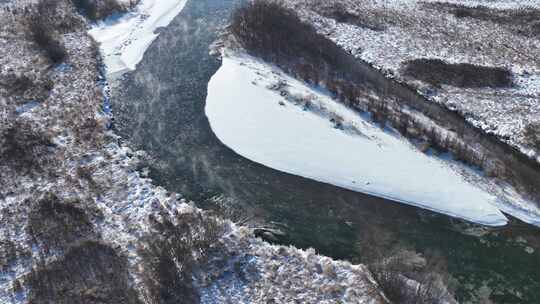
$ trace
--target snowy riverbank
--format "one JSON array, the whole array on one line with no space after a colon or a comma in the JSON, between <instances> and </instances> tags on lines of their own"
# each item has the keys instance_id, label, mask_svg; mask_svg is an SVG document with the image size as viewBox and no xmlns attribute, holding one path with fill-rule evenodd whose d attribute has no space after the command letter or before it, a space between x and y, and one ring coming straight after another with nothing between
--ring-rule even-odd
<instances>
[{"instance_id":1,"label":"snowy riverbank","mask_svg":"<svg viewBox=\"0 0 540 304\"><path fill-rule=\"evenodd\" d=\"M499 209L531 223L536 223L536 210L523 211L512 207L507 198L503 201L461 175L450 161L424 154L391 130L384 130L342 105L334 101L325 94L285 75L278 69L246 56L236 57L224 57L222 67L210 81L206 108L206 112L213 130L221 141L241 155L251 160L282 171L303 176L352 190L375 195L486 225L498 226L506 224L507 220ZM291 97L285 98L267 87L277 87L280 80L284 80ZM306 111L306 100L311 100Z\"/></svg>"},{"instance_id":2,"label":"snowy riverbank","mask_svg":"<svg viewBox=\"0 0 540 304\"><path fill-rule=\"evenodd\" d=\"M142 0L132 12L121 16L113 16L104 21L99 23L92 28L89 33L100 45L105 64L109 75L120 74L126 71L134 70L136 66L142 59L145 51L158 36L159 34L155 32L158 28L167 26L182 10L188 0Z\"/></svg>"}]
</instances>

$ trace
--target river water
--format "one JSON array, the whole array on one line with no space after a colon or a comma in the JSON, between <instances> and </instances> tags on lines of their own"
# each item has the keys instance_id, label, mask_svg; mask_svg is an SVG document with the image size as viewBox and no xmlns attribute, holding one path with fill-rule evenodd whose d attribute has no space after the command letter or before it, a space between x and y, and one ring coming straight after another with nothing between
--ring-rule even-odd
<instances>
[{"instance_id":1,"label":"river water","mask_svg":"<svg viewBox=\"0 0 540 304\"><path fill-rule=\"evenodd\" d=\"M250 217L251 223L264 222L287 232L278 242L304 248L312 247L322 254L359 263L398 247L411 249L421 253L437 253L446 260L450 275L454 278L459 300L477 302L483 294L490 294L494 303L540 303L540 229L512 220L511 224L503 228L487 228L420 209L283 173L252 162L238 155L221 143L213 133L204 112L208 81L220 66L219 60L209 55L209 47L215 40L240 0L189 0L184 9L151 46L137 69L116 82L113 87L113 105L118 133L135 147L146 151L154 158L147 164L154 182L197 202L204 208L215 207L215 201L226 204L234 217Z\"/></svg>"}]
</instances>

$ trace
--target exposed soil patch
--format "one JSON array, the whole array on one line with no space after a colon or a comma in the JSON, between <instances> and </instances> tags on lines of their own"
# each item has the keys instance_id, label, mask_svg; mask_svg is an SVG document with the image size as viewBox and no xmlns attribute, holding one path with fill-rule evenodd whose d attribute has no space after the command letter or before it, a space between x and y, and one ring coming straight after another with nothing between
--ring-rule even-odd
<instances>
[{"instance_id":1,"label":"exposed soil patch","mask_svg":"<svg viewBox=\"0 0 540 304\"><path fill-rule=\"evenodd\" d=\"M495 67L487 67L464 63L456 64L451 64L438 59L428 59L422 58L408 61L404 63L403 72L404 75L410 77L438 86L445 84L460 87L468 88L491 87L508 87L512 86L512 74L508 69Z\"/></svg>"}]
</instances>

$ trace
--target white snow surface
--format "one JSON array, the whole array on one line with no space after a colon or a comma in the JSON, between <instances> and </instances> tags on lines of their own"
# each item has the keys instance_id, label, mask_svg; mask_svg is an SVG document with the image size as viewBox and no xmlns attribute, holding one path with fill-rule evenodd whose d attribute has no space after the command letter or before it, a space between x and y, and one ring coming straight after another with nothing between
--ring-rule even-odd
<instances>
[{"instance_id":1,"label":"white snow surface","mask_svg":"<svg viewBox=\"0 0 540 304\"><path fill-rule=\"evenodd\" d=\"M127 71L135 69L137 64L141 61L146 50L159 35L155 30L161 27L166 27L182 10L188 0L142 0L133 11L119 17L115 16L111 17L106 20L95 25L89 32L94 39L101 44L101 50L107 70L109 75L120 74Z\"/></svg>"},{"instance_id":2,"label":"white snow surface","mask_svg":"<svg viewBox=\"0 0 540 304\"><path fill-rule=\"evenodd\" d=\"M495 226L506 225L507 219L496 206L500 203L496 197L470 183L441 159L424 154L405 139L390 130L382 129L352 110L333 100L325 93L281 73L279 69L247 56L223 57L223 65L209 82L206 112L213 130L220 140L239 154L251 160L282 171L302 176L352 190L370 194L486 225ZM289 101L268 87L276 83L276 79L285 79L289 93L297 98L292 100L311 100L309 110L300 102ZM330 118L342 122L343 128L336 128Z\"/></svg>"}]
</instances>

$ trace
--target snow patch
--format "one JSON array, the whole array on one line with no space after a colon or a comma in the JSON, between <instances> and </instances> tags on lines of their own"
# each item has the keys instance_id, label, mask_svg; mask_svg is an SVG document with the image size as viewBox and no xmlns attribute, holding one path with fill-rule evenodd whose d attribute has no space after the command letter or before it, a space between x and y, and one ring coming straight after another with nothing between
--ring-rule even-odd
<instances>
[{"instance_id":1,"label":"snow patch","mask_svg":"<svg viewBox=\"0 0 540 304\"><path fill-rule=\"evenodd\" d=\"M103 55L108 74L120 74L127 71L135 69L137 64L141 61L146 50L159 35L154 31L158 28L167 26L182 10L188 0L142 0L133 11L118 18L114 16L96 24L89 32L92 37L101 44L101 51Z\"/></svg>"}]
</instances>

